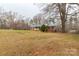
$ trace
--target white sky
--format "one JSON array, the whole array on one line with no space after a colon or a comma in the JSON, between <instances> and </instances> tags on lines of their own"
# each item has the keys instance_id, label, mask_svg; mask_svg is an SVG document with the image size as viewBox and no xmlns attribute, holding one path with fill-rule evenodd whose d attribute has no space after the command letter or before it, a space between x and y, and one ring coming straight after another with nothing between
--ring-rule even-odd
<instances>
[{"instance_id":1,"label":"white sky","mask_svg":"<svg viewBox=\"0 0 79 59\"><path fill-rule=\"evenodd\" d=\"M23 4L19 3L21 4L17 3L1 3L0 6L2 8L5 10L10 11L16 12L21 15L28 17L31 17L32 19L32 17L40 12L39 7L35 5L32 3L28 3L24 4L26 3Z\"/></svg>"},{"instance_id":2,"label":"white sky","mask_svg":"<svg viewBox=\"0 0 79 59\"><path fill-rule=\"evenodd\" d=\"M40 12L38 7L32 4L35 3L60 3L64 2L69 3L73 3L73 1L75 3L76 2L77 2L78 4L79 0L75 0L76 1L75 2L74 1L74 0L4 0L0 0L0 7L4 8L6 10L14 11L15 12L19 12L17 13L23 15L27 17L31 17L32 19L32 17Z\"/></svg>"}]
</instances>

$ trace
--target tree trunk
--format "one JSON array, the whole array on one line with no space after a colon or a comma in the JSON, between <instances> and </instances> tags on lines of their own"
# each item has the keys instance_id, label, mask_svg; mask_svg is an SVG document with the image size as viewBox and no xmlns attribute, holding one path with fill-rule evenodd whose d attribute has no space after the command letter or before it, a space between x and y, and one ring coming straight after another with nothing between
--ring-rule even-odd
<instances>
[{"instance_id":1,"label":"tree trunk","mask_svg":"<svg viewBox=\"0 0 79 59\"><path fill-rule=\"evenodd\" d=\"M67 16L66 13L66 3L61 3L63 4L58 4L58 5L60 16L62 28L62 33L63 33L67 32L65 30L65 24Z\"/></svg>"},{"instance_id":2,"label":"tree trunk","mask_svg":"<svg viewBox=\"0 0 79 59\"><path fill-rule=\"evenodd\" d=\"M62 33L63 33L67 32L65 30L65 21L63 19L62 24Z\"/></svg>"}]
</instances>

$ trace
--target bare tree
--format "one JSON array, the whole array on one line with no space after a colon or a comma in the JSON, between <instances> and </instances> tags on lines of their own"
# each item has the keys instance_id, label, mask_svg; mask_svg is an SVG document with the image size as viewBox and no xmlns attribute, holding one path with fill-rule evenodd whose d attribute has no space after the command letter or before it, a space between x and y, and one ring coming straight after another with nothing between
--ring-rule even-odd
<instances>
[{"instance_id":1,"label":"bare tree","mask_svg":"<svg viewBox=\"0 0 79 59\"><path fill-rule=\"evenodd\" d=\"M75 10L76 12L75 8L76 10L75 5L78 5L75 3L76 4L70 3L51 3L47 4L44 4L44 7L42 7L43 12L45 16L46 17L50 18L50 16L51 16L56 19L60 18L58 19L61 20L61 28L63 33L67 31L65 30L66 28L66 22L68 21L67 17L68 19L68 16L72 15L72 13L76 13L72 10ZM54 20L53 18L52 20ZM71 15L68 15L69 14Z\"/></svg>"}]
</instances>

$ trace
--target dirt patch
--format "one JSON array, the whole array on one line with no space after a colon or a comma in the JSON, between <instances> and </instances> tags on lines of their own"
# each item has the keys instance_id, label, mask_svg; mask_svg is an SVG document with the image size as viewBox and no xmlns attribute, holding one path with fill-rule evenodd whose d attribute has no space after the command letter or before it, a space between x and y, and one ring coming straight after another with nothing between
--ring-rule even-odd
<instances>
[{"instance_id":1,"label":"dirt patch","mask_svg":"<svg viewBox=\"0 0 79 59\"><path fill-rule=\"evenodd\" d=\"M75 55L73 56L77 55L77 49L73 48L65 48L63 51L64 55L70 55L72 56Z\"/></svg>"}]
</instances>

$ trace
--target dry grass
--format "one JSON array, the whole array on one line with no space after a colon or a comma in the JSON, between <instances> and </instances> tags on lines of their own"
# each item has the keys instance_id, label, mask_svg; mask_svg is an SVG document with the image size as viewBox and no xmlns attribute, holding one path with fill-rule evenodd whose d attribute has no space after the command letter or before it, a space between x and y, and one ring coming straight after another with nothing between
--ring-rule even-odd
<instances>
[{"instance_id":1,"label":"dry grass","mask_svg":"<svg viewBox=\"0 0 79 59\"><path fill-rule=\"evenodd\" d=\"M24 55L22 56L31 55L44 55L42 56L47 55L45 56L49 55L51 56L54 55L72 55L76 56L74 55L79 55L79 35L77 34L69 34L65 33L67 34L59 33L44 33L37 31L33 31L19 30L0 30L0 55L13 55L11 56L16 55L16 56L21 55L21 56Z\"/></svg>"}]
</instances>

